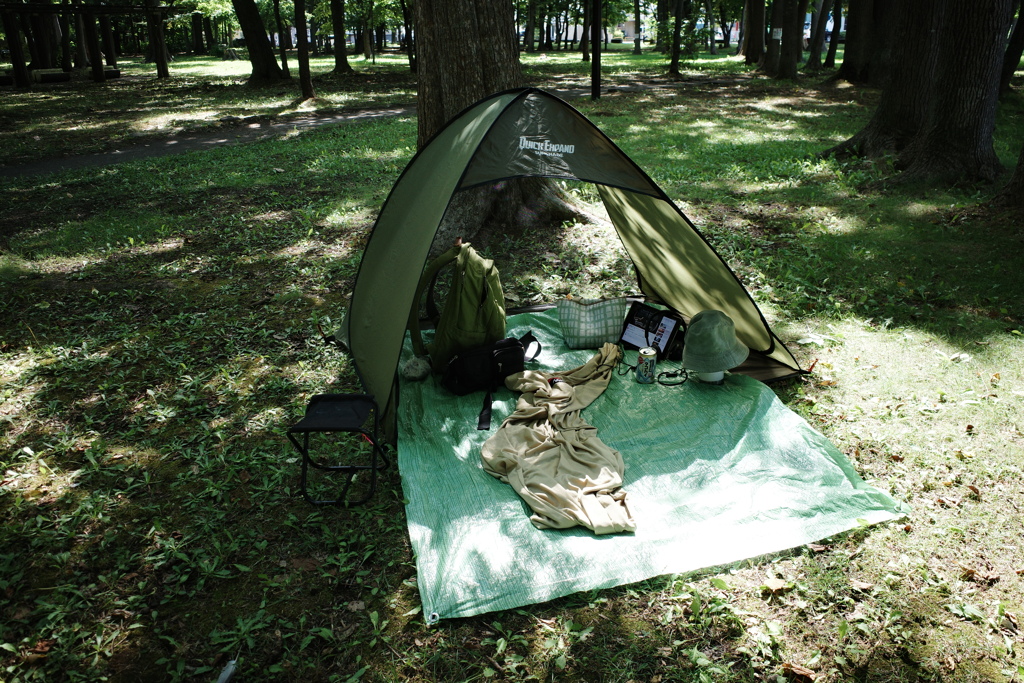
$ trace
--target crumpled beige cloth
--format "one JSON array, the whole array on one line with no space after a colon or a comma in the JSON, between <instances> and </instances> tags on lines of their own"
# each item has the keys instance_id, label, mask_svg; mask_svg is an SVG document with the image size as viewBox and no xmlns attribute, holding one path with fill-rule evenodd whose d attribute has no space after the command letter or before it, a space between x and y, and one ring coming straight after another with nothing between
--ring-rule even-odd
<instances>
[{"instance_id":1,"label":"crumpled beige cloth","mask_svg":"<svg viewBox=\"0 0 1024 683\"><path fill-rule=\"evenodd\" d=\"M616 345L608 343L585 365L566 372L550 373L527 371L508 376L505 386L521 393L516 409L482 447L483 466L488 473L511 485L532 509L531 522L539 528L565 528L581 525L601 534L635 530L636 526L626 502L626 492L621 489L624 464L621 454L597 438L597 430L583 420L580 413L606 389L622 353ZM551 386L548 380L558 376L567 381Z\"/></svg>"}]
</instances>

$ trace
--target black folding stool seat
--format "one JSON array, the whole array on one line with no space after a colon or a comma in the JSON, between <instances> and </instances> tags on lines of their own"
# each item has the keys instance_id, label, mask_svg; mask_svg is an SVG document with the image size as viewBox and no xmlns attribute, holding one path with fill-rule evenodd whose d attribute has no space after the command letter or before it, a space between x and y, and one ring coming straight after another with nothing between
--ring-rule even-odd
<instances>
[{"instance_id":1,"label":"black folding stool seat","mask_svg":"<svg viewBox=\"0 0 1024 683\"><path fill-rule=\"evenodd\" d=\"M370 500L375 493L378 471L388 468L389 461L378 440L379 422L379 410L374 396L365 394L317 394L310 399L304 418L287 430L287 436L302 456L300 486L303 497L313 505L325 505L343 503L350 505L361 505ZM350 432L361 435L368 441L371 446L368 464L326 465L312 457L309 450L310 433ZM336 499L315 500L309 494L307 488L307 474L309 466L323 471L344 473L348 476L340 494ZM368 490L364 496L355 500L347 500L347 495L355 477L359 472L367 472L370 478ZM372 430L365 428L372 417ZM302 443L295 437L302 434Z\"/></svg>"}]
</instances>

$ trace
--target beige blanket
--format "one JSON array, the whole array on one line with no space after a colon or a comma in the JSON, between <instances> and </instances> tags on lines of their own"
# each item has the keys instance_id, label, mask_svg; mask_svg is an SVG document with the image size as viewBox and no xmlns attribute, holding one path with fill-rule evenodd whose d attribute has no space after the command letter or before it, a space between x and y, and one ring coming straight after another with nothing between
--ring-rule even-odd
<instances>
[{"instance_id":1,"label":"beige blanket","mask_svg":"<svg viewBox=\"0 0 1024 683\"><path fill-rule=\"evenodd\" d=\"M511 485L533 510L531 521L539 528L566 528L581 524L599 534L633 531L636 526L626 503L626 493L621 489L624 464L621 454L604 444L597 436L597 430L583 420L580 413L605 390L621 357L619 348L609 342L585 365L563 373L522 372L508 377L505 385L513 391L522 392L515 411L482 447L483 466L488 473ZM549 380L555 376L566 381L550 385Z\"/></svg>"}]
</instances>

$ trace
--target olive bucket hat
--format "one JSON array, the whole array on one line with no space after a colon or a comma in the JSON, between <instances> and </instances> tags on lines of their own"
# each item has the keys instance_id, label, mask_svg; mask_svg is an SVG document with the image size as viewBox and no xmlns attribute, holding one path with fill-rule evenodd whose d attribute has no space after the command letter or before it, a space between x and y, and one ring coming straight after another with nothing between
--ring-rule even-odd
<instances>
[{"instance_id":1,"label":"olive bucket hat","mask_svg":"<svg viewBox=\"0 0 1024 683\"><path fill-rule=\"evenodd\" d=\"M743 363L749 355L749 348L737 339L733 320L722 311L712 309L701 311L692 317L685 335L682 361L684 368L701 373L711 373L731 369Z\"/></svg>"}]
</instances>

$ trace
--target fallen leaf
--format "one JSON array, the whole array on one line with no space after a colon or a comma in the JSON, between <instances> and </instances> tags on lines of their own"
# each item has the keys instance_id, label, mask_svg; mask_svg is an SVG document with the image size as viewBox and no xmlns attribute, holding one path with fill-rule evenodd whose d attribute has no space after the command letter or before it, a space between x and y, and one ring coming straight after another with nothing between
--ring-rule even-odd
<instances>
[{"instance_id":1,"label":"fallen leaf","mask_svg":"<svg viewBox=\"0 0 1024 683\"><path fill-rule=\"evenodd\" d=\"M960 500L952 497L939 497L936 502L942 506L951 508L954 507L958 507L960 504Z\"/></svg>"},{"instance_id":2,"label":"fallen leaf","mask_svg":"<svg viewBox=\"0 0 1024 683\"><path fill-rule=\"evenodd\" d=\"M784 591L787 587L787 583L785 580L776 578L771 578L764 581L763 588L774 594Z\"/></svg>"},{"instance_id":3,"label":"fallen leaf","mask_svg":"<svg viewBox=\"0 0 1024 683\"><path fill-rule=\"evenodd\" d=\"M967 488L980 500L981 496L981 492L979 488L977 486L973 485L968 485Z\"/></svg>"},{"instance_id":4,"label":"fallen leaf","mask_svg":"<svg viewBox=\"0 0 1024 683\"><path fill-rule=\"evenodd\" d=\"M365 610L366 606L363 601L352 601L347 604L347 609L354 612L357 612Z\"/></svg>"},{"instance_id":5,"label":"fallen leaf","mask_svg":"<svg viewBox=\"0 0 1024 683\"><path fill-rule=\"evenodd\" d=\"M813 681L817 679L817 675L814 671L800 665L784 662L782 668L785 674L798 680L802 680Z\"/></svg>"},{"instance_id":6,"label":"fallen leaf","mask_svg":"<svg viewBox=\"0 0 1024 683\"><path fill-rule=\"evenodd\" d=\"M951 672L955 670L957 662L953 655L948 655L944 661L946 668Z\"/></svg>"},{"instance_id":7,"label":"fallen leaf","mask_svg":"<svg viewBox=\"0 0 1024 683\"><path fill-rule=\"evenodd\" d=\"M851 581L851 586L855 589L863 592L867 592L873 589L875 585L855 579Z\"/></svg>"},{"instance_id":8,"label":"fallen leaf","mask_svg":"<svg viewBox=\"0 0 1024 683\"><path fill-rule=\"evenodd\" d=\"M807 547L814 552L823 552L829 549L829 546L812 543L808 543Z\"/></svg>"},{"instance_id":9,"label":"fallen leaf","mask_svg":"<svg viewBox=\"0 0 1024 683\"><path fill-rule=\"evenodd\" d=\"M906 524L903 528L904 531L909 533L910 532L912 531L912 525L908 524Z\"/></svg>"},{"instance_id":10,"label":"fallen leaf","mask_svg":"<svg viewBox=\"0 0 1024 683\"><path fill-rule=\"evenodd\" d=\"M890 457L893 461L899 462L903 462L905 458L901 455L897 454L891 454Z\"/></svg>"},{"instance_id":11,"label":"fallen leaf","mask_svg":"<svg viewBox=\"0 0 1024 683\"><path fill-rule=\"evenodd\" d=\"M290 561L291 566L295 569L307 571L311 571L315 569L320 565L319 561L311 557L305 558L292 558Z\"/></svg>"}]
</instances>

